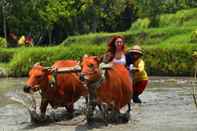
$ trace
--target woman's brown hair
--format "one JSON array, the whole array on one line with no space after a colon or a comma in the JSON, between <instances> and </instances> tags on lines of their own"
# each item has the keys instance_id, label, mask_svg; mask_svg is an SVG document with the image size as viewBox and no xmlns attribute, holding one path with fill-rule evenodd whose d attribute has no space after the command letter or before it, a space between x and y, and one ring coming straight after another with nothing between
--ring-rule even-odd
<instances>
[{"instance_id":1,"label":"woman's brown hair","mask_svg":"<svg viewBox=\"0 0 197 131\"><path fill-rule=\"evenodd\" d=\"M114 56L116 50L115 43L115 41L119 38L123 40L123 44L124 42L124 40L125 40L123 36L117 35L116 35L112 36L113 37L109 40L108 44L108 47L107 52L111 52ZM122 48L123 52L125 50L125 46L124 43Z\"/></svg>"}]
</instances>

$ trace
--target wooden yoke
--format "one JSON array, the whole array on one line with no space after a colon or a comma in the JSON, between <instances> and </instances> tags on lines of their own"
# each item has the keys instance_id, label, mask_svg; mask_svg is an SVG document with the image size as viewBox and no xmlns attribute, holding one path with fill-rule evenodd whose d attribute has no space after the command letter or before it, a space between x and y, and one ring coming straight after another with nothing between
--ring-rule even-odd
<instances>
[{"instance_id":1,"label":"wooden yoke","mask_svg":"<svg viewBox=\"0 0 197 131\"><path fill-rule=\"evenodd\" d=\"M62 67L58 68L52 67L45 67L45 69L49 69L47 70L51 71L51 73L69 73L80 72L81 71L81 67L78 65L71 67Z\"/></svg>"}]
</instances>

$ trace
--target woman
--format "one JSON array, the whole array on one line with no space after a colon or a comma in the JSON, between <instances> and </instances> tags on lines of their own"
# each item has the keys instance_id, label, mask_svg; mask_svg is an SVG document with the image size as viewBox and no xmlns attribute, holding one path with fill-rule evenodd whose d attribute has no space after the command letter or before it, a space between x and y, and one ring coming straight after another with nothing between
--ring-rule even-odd
<instances>
[{"instance_id":1,"label":"woman","mask_svg":"<svg viewBox=\"0 0 197 131\"><path fill-rule=\"evenodd\" d=\"M113 36L110 40L108 44L108 48L107 52L104 56L104 60L102 60L106 63L111 62L118 64L122 64L126 65L125 49L124 40L125 39L121 36L117 35L118 36Z\"/></svg>"},{"instance_id":2,"label":"woman","mask_svg":"<svg viewBox=\"0 0 197 131\"><path fill-rule=\"evenodd\" d=\"M143 52L140 46L136 45L135 45L128 51L127 56L131 56L129 57L133 59L129 59L131 60L126 62L129 63L131 63L129 67L130 70L133 76L132 75L134 83L133 88L134 89L133 102L137 103L141 103L141 100L139 99L139 95L142 94L147 85L148 81L148 76L146 72L144 67L145 65L143 59L141 58L143 54Z\"/></svg>"}]
</instances>

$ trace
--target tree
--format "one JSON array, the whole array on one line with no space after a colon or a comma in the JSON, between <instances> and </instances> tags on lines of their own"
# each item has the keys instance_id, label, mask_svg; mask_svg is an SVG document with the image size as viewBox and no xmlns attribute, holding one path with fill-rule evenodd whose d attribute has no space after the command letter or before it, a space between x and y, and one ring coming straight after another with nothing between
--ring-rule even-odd
<instances>
[{"instance_id":1,"label":"tree","mask_svg":"<svg viewBox=\"0 0 197 131\"><path fill-rule=\"evenodd\" d=\"M7 18L10 12L11 5L9 1L7 0L1 0L0 2L0 6L2 14L3 24L3 30L5 39L7 39Z\"/></svg>"},{"instance_id":2,"label":"tree","mask_svg":"<svg viewBox=\"0 0 197 131\"><path fill-rule=\"evenodd\" d=\"M136 12L139 17L142 18L146 17L150 18L151 22L151 26L156 26L157 24L157 19L160 14L161 14L163 9L162 10L162 5L164 1L162 0L134 0Z\"/></svg>"},{"instance_id":3,"label":"tree","mask_svg":"<svg viewBox=\"0 0 197 131\"><path fill-rule=\"evenodd\" d=\"M50 43L52 43L52 32L54 27L54 23L55 25L59 20L63 18L67 18L72 16L75 15L76 10L72 8L72 5L75 3L74 0L64 1L66 0L60 0L52 1L54 0L50 0L46 3L48 4L43 8L45 9L40 10L39 13L42 19L46 24L46 28L48 32L49 42Z\"/></svg>"}]
</instances>

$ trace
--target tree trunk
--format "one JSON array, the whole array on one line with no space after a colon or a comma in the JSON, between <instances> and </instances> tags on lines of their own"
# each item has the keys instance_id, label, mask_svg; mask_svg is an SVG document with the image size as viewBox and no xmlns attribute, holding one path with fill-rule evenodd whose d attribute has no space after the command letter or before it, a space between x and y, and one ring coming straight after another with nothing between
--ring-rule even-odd
<instances>
[{"instance_id":1,"label":"tree trunk","mask_svg":"<svg viewBox=\"0 0 197 131\"><path fill-rule=\"evenodd\" d=\"M93 17L92 20L92 32L96 32L97 28L97 14L95 5L93 5L92 10L92 11L94 15L91 17Z\"/></svg>"},{"instance_id":2,"label":"tree trunk","mask_svg":"<svg viewBox=\"0 0 197 131\"><path fill-rule=\"evenodd\" d=\"M52 44L52 27L50 26L48 26L48 34L49 44Z\"/></svg>"},{"instance_id":3,"label":"tree trunk","mask_svg":"<svg viewBox=\"0 0 197 131\"><path fill-rule=\"evenodd\" d=\"M5 11L5 7L2 7L2 11L3 21L3 27L4 37L7 41L7 31L6 20Z\"/></svg>"}]
</instances>

